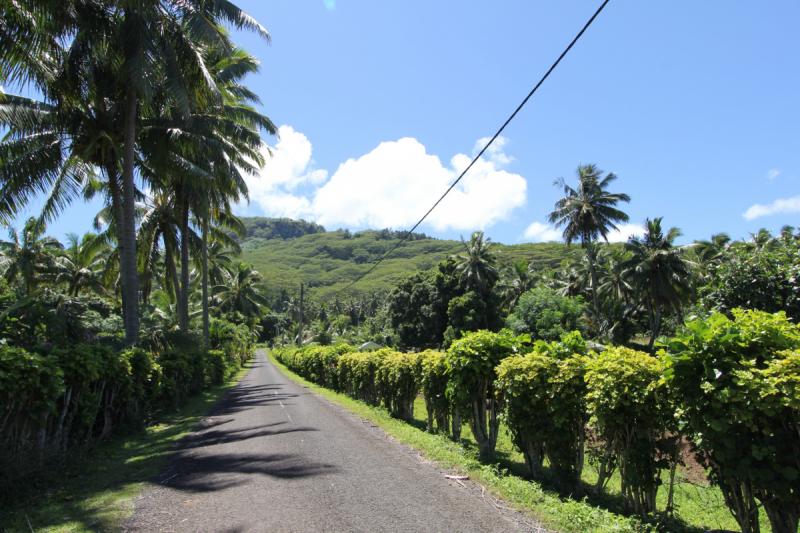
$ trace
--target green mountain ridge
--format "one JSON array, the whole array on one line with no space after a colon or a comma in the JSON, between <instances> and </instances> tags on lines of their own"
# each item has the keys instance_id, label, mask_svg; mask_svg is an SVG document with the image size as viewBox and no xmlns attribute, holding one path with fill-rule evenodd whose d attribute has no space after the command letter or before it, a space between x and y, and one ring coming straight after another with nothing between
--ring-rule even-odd
<instances>
[{"instance_id":1,"label":"green mountain ridge","mask_svg":"<svg viewBox=\"0 0 800 533\"><path fill-rule=\"evenodd\" d=\"M251 217L242 219L248 229L248 237L240 241L243 251L242 260L253 265L262 276L271 290L286 290L291 293L298 292L300 283L304 283L311 295L321 300L327 300L367 271L402 238L405 232L395 232L389 229L360 231L352 233L348 230L327 231L321 226L303 221ZM419 271L429 270L448 257L464 250L461 241L436 239L423 234L412 234L397 250L369 275L341 296L391 290L402 280ZM533 261L536 269L541 270L557 267L565 259L575 258L579 246L568 247L560 243L527 243L514 245L496 244L494 248L498 253L501 264L506 265L520 259ZM272 238L258 237L259 232L276 236ZM301 235L283 238L279 235L297 235Z\"/></svg>"}]
</instances>

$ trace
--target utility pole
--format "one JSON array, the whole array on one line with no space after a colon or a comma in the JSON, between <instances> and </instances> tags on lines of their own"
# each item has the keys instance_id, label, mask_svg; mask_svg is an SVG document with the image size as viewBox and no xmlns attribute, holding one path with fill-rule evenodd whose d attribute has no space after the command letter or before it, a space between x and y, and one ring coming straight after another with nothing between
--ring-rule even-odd
<instances>
[{"instance_id":1,"label":"utility pole","mask_svg":"<svg viewBox=\"0 0 800 533\"><path fill-rule=\"evenodd\" d=\"M300 299L300 314L299 318L298 339L298 346L302 348L303 334L303 298L304 288L301 282Z\"/></svg>"}]
</instances>

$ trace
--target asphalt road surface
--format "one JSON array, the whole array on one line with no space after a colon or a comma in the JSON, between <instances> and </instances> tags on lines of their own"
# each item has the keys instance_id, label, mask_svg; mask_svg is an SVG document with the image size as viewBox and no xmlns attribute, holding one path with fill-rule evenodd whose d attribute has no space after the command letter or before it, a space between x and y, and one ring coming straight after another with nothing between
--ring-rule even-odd
<instances>
[{"instance_id":1,"label":"asphalt road surface","mask_svg":"<svg viewBox=\"0 0 800 533\"><path fill-rule=\"evenodd\" d=\"M259 351L247 375L204 420L197 430L178 443L172 464L135 501L135 514L124 523L124 532L485 532L536 531L535 524L483 494L477 485L449 480L437 466L423 460L414 450L398 443L371 424L320 397L283 375L267 358L263 351Z\"/></svg>"}]
</instances>

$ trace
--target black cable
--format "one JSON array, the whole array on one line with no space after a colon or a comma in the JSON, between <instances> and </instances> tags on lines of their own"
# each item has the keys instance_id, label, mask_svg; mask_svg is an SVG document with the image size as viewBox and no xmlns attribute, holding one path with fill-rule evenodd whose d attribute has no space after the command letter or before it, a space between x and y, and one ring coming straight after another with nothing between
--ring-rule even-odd
<instances>
[{"instance_id":1,"label":"black cable","mask_svg":"<svg viewBox=\"0 0 800 533\"><path fill-rule=\"evenodd\" d=\"M429 210L402 239L367 271L350 284L333 294L337 295L353 286L370 273L400 246L439 204L464 176L495 140L528 101L547 78L604 8L610 0L605 0L577 35L536 85L481 151L471 162L469 165Z\"/></svg>"}]
</instances>

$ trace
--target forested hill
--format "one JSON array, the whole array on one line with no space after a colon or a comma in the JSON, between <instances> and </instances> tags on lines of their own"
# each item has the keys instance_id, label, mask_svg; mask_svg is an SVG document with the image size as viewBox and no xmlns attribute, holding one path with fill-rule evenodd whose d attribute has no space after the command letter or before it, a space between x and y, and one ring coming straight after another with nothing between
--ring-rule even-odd
<instances>
[{"instance_id":1,"label":"forested hill","mask_svg":"<svg viewBox=\"0 0 800 533\"><path fill-rule=\"evenodd\" d=\"M368 230L352 233L346 229L328 232L320 225L288 219L270 219L254 217L243 219L250 235L240 242L244 252L242 259L256 267L272 290L284 288L293 293L298 290L301 282L306 284L310 293L321 299L325 299L348 284L370 268L375 261L393 247L405 233L388 230ZM413 234L385 262L353 288L358 292L368 292L391 289L401 280L421 270L428 270L451 255L462 252L463 246L459 241L434 239L423 234ZM529 243L517 245L496 245L501 263L508 264L519 259L533 260L537 268L546 269L558 266L563 259L575 256L579 246L568 247L555 243ZM279 235L294 235L300 233L298 237L279 237Z\"/></svg>"}]
</instances>

